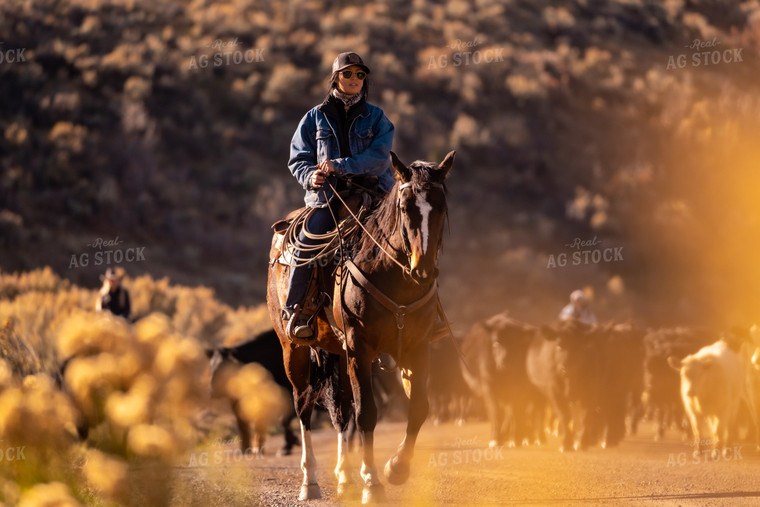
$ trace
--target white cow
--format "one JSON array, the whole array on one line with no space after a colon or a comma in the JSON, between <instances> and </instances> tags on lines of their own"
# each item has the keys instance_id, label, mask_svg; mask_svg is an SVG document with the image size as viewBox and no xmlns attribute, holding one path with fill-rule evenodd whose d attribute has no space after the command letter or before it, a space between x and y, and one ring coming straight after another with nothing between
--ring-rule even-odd
<instances>
[{"instance_id":1,"label":"white cow","mask_svg":"<svg viewBox=\"0 0 760 507\"><path fill-rule=\"evenodd\" d=\"M679 360L671 356L667 359L671 367L680 372L681 378L681 394L683 403L693 431L695 450L696 454L710 443L714 452L727 446L730 428L734 426L741 399L744 394L745 368L738 354L729 348L724 341L720 340L713 344L704 347L697 352Z\"/></svg>"}]
</instances>

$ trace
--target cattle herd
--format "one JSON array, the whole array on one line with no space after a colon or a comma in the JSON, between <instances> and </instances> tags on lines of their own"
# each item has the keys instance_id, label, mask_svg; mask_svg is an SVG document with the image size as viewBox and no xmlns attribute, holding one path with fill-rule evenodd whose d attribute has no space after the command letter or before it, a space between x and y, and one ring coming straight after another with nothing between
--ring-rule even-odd
<instances>
[{"instance_id":1,"label":"cattle herd","mask_svg":"<svg viewBox=\"0 0 760 507\"><path fill-rule=\"evenodd\" d=\"M475 323L464 337L446 337L431 344L431 372L428 389L433 424L445 420L463 421L485 416L491 424L491 446L543 445L551 434L559 436L559 450L582 450L593 446L610 447L620 443L627 434L635 435L642 420L649 420L655 428L655 439L661 439L668 430L693 439L696 453L708 448L717 453L741 439L757 442L760 437L757 426L760 407L760 372L758 366L760 335L756 330L735 328L724 332L698 328L640 329L630 324L588 325L578 321L559 322L549 325L536 326L515 320L505 312ZM291 390L283 371L278 339L271 330L240 346L220 351L227 361L261 362L284 388ZM376 398L382 414L403 409L399 373L376 370L375 375ZM296 440L288 427L292 414L284 418L287 454ZM244 449L251 445L246 423L237 417Z\"/></svg>"},{"instance_id":2,"label":"cattle herd","mask_svg":"<svg viewBox=\"0 0 760 507\"><path fill-rule=\"evenodd\" d=\"M693 439L696 453L707 447L716 453L741 438L757 442L758 436L758 349L760 340L756 329L735 328L724 332L694 328L640 329L630 324L587 325L578 321L559 322L552 325L534 326L517 321L503 313L476 323L463 339L456 341L462 355L458 365L447 365L448 371L459 371L473 398L481 401L491 425L491 444L513 446L544 442L548 434L558 434L561 450L579 450L598 445L605 447L617 445L627 434L636 434L640 422L646 418L656 427L655 439L661 439L669 428ZM458 405L458 396L450 401ZM431 385L433 393L439 386Z\"/></svg>"}]
</instances>

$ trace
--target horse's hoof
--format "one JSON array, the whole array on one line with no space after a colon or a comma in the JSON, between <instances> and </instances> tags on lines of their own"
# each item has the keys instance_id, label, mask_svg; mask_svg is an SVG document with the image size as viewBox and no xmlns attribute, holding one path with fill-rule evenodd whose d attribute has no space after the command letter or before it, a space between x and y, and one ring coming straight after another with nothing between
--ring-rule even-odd
<instances>
[{"instance_id":1,"label":"horse's hoof","mask_svg":"<svg viewBox=\"0 0 760 507\"><path fill-rule=\"evenodd\" d=\"M308 500L321 499L322 497L320 488L318 484L303 484L299 496L299 501L304 501Z\"/></svg>"},{"instance_id":2,"label":"horse's hoof","mask_svg":"<svg viewBox=\"0 0 760 507\"><path fill-rule=\"evenodd\" d=\"M362 499L362 504L373 503L379 503L386 502L385 487L381 484L377 484L370 486L366 486L363 488Z\"/></svg>"},{"instance_id":3,"label":"horse's hoof","mask_svg":"<svg viewBox=\"0 0 760 507\"><path fill-rule=\"evenodd\" d=\"M408 480L410 473L410 467L409 462L400 460L396 457L392 457L386 464L384 468L384 474L389 483L396 485L404 484Z\"/></svg>"},{"instance_id":4,"label":"horse's hoof","mask_svg":"<svg viewBox=\"0 0 760 507\"><path fill-rule=\"evenodd\" d=\"M501 447L500 443L496 439L489 441L489 448L493 449L494 448Z\"/></svg>"},{"instance_id":5,"label":"horse's hoof","mask_svg":"<svg viewBox=\"0 0 760 507\"><path fill-rule=\"evenodd\" d=\"M290 448L282 448L278 450L277 455L279 457L292 455L292 449Z\"/></svg>"}]
</instances>

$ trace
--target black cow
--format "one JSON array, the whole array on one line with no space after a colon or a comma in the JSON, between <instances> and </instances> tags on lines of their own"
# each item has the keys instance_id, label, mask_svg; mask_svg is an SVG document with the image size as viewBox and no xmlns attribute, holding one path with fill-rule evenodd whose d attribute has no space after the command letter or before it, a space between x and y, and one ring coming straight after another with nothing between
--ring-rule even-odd
<instances>
[{"instance_id":1,"label":"black cow","mask_svg":"<svg viewBox=\"0 0 760 507\"><path fill-rule=\"evenodd\" d=\"M578 450L600 443L603 448L617 445L625 436L626 413L641 411L639 405L643 388L643 361L644 357L643 332L629 324L588 325L578 321L569 321L550 326L541 326L539 334L533 341L528 352L527 365L529 379L549 400L555 416L558 420L561 440L560 450L571 449Z\"/></svg>"},{"instance_id":2,"label":"black cow","mask_svg":"<svg viewBox=\"0 0 760 507\"><path fill-rule=\"evenodd\" d=\"M205 351L210 359L212 385L217 374L223 367L231 362L246 364L253 363L258 363L271 373L274 381L288 392L290 398L289 409L283 416L281 421L285 442L278 454L285 455L291 455L293 446L300 444L298 439L291 429L290 422L296 417L293 400L293 391L284 369L282 348L278 337L274 330L270 330L256 336L252 339L232 347L222 347ZM241 451L246 452L263 453L264 439L268 428L254 426L254 447L251 446L250 423L242 417L239 404L236 400L231 400L231 405L241 437Z\"/></svg>"},{"instance_id":3,"label":"black cow","mask_svg":"<svg viewBox=\"0 0 760 507\"><path fill-rule=\"evenodd\" d=\"M543 439L541 423L546 402L537 389L531 384L526 367L527 352L537 333L537 328L517 321L503 313L475 323L465 338L462 348L465 363L460 366L463 376L472 391L482 396L491 425L491 446L501 445L508 437L510 447L532 440L538 442Z\"/></svg>"},{"instance_id":4,"label":"black cow","mask_svg":"<svg viewBox=\"0 0 760 507\"><path fill-rule=\"evenodd\" d=\"M641 398L643 390L644 366L644 332L630 324L619 324L614 326L605 326L597 330L596 338L601 349L600 360L600 378L602 389L598 391L599 426L602 433L602 447L616 446L625 437L625 423L627 411L631 413L633 434L636 430L637 419L643 411L641 407Z\"/></svg>"},{"instance_id":5,"label":"black cow","mask_svg":"<svg viewBox=\"0 0 760 507\"><path fill-rule=\"evenodd\" d=\"M576 321L568 321L551 326L541 326L540 331L529 347L527 355L527 371L530 382L550 401L554 416L558 419L561 442L560 451L572 449L578 450L598 441L601 436L601 423L599 402L604 372L600 365L603 364L604 348L600 343L601 329L597 326L592 326Z\"/></svg>"}]
</instances>

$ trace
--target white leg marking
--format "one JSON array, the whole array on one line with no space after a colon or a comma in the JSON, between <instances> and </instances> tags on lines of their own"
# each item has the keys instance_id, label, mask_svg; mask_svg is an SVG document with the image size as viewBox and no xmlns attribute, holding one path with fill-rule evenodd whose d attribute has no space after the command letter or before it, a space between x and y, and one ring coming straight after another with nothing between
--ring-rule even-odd
<instances>
[{"instance_id":1,"label":"white leg marking","mask_svg":"<svg viewBox=\"0 0 760 507\"><path fill-rule=\"evenodd\" d=\"M347 452L348 442L348 438L347 433L338 433L338 451L337 464L335 470L335 474L339 485L349 483L348 466L348 456Z\"/></svg>"},{"instance_id":2,"label":"white leg marking","mask_svg":"<svg viewBox=\"0 0 760 507\"><path fill-rule=\"evenodd\" d=\"M363 460L360 475L364 481L364 485L368 487L375 485L380 484L377 474L376 466L368 466Z\"/></svg>"},{"instance_id":3,"label":"white leg marking","mask_svg":"<svg viewBox=\"0 0 760 507\"><path fill-rule=\"evenodd\" d=\"M311 436L311 432L305 429L303 425L301 425L302 441L302 454L301 467L304 473L304 478L303 485L312 484L317 484L316 467L316 460L313 451Z\"/></svg>"},{"instance_id":4,"label":"white leg marking","mask_svg":"<svg viewBox=\"0 0 760 507\"><path fill-rule=\"evenodd\" d=\"M416 204L421 214L422 220L421 224L422 246L422 254L426 254L429 237L429 217L432 207L427 201L427 192L422 192L416 195Z\"/></svg>"}]
</instances>

